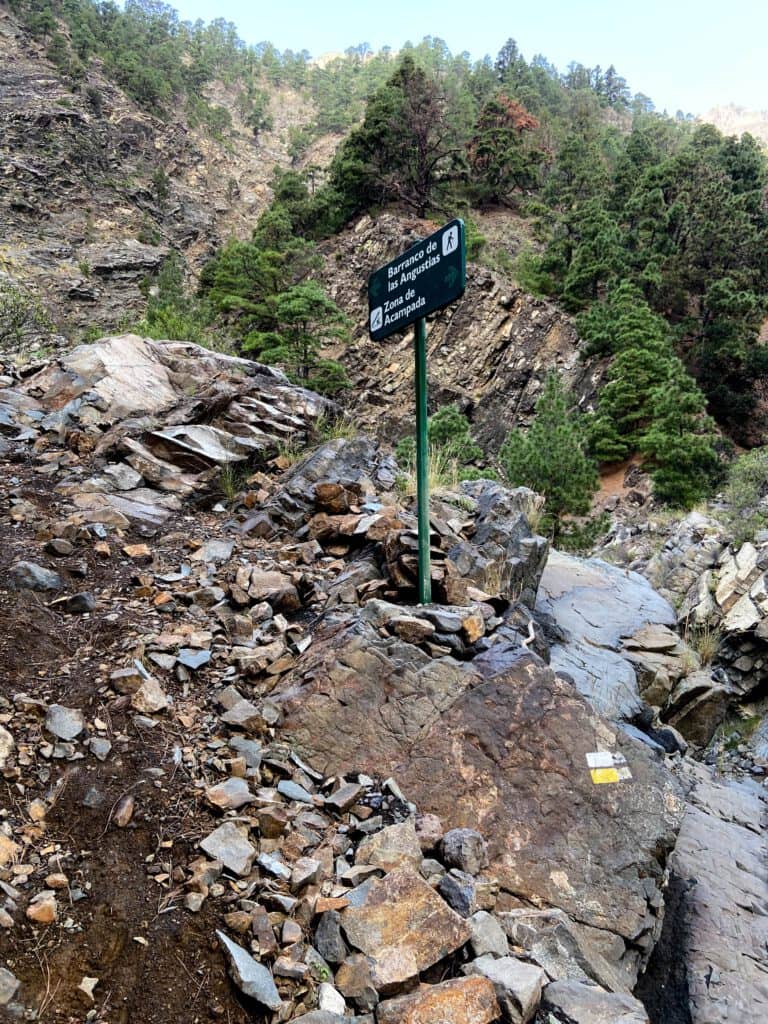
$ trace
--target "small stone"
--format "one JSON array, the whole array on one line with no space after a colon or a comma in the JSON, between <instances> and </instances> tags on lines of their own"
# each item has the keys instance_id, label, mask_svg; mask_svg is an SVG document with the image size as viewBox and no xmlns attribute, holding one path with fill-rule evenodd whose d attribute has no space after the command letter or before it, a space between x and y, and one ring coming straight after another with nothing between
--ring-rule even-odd
<instances>
[{"instance_id":1,"label":"small stone","mask_svg":"<svg viewBox=\"0 0 768 1024\"><path fill-rule=\"evenodd\" d=\"M0 770L4 769L14 750L15 744L12 734L0 724Z\"/></svg>"},{"instance_id":2,"label":"small stone","mask_svg":"<svg viewBox=\"0 0 768 1024\"><path fill-rule=\"evenodd\" d=\"M249 874L257 851L250 843L241 829L232 822L225 822L198 844L210 857L221 862L227 869L240 876Z\"/></svg>"},{"instance_id":3,"label":"small stone","mask_svg":"<svg viewBox=\"0 0 768 1024\"><path fill-rule=\"evenodd\" d=\"M169 704L168 698L158 682L154 678L146 679L136 692L131 696L131 705L136 711L146 714L154 714L167 708Z\"/></svg>"},{"instance_id":4,"label":"small stone","mask_svg":"<svg viewBox=\"0 0 768 1024\"><path fill-rule=\"evenodd\" d=\"M222 810L237 809L251 802L255 799L245 779L237 777L231 777L225 781L210 787L206 791L206 799L214 806Z\"/></svg>"},{"instance_id":5,"label":"small stone","mask_svg":"<svg viewBox=\"0 0 768 1024\"><path fill-rule=\"evenodd\" d=\"M183 648L178 651L177 659L181 664L193 671L198 669L208 663L211 658L211 652L208 650L203 650L187 648Z\"/></svg>"},{"instance_id":6,"label":"small stone","mask_svg":"<svg viewBox=\"0 0 768 1024\"><path fill-rule=\"evenodd\" d=\"M355 953L347 958L340 966L335 976L335 984L345 998L350 1001L360 1010L364 1012L372 1011L378 1003L379 998L373 975L374 963L373 959L360 953Z\"/></svg>"},{"instance_id":7,"label":"small stone","mask_svg":"<svg viewBox=\"0 0 768 1024\"><path fill-rule=\"evenodd\" d=\"M273 875L286 881L291 878L291 868L282 860L277 856L266 853L261 853L258 858L258 863L264 870Z\"/></svg>"},{"instance_id":8,"label":"small stone","mask_svg":"<svg viewBox=\"0 0 768 1024\"><path fill-rule=\"evenodd\" d=\"M126 491L135 489L141 486L143 482L143 478L141 474L125 463L115 463L104 467L103 474L117 490L122 490Z\"/></svg>"},{"instance_id":9,"label":"small stone","mask_svg":"<svg viewBox=\"0 0 768 1024\"><path fill-rule=\"evenodd\" d=\"M217 931L216 935L227 957L231 977L241 991L263 1005L272 1010L280 1010L283 1004L269 970L249 955L246 951L231 940L222 931Z\"/></svg>"},{"instance_id":10,"label":"small stone","mask_svg":"<svg viewBox=\"0 0 768 1024\"><path fill-rule=\"evenodd\" d=\"M472 875L452 868L439 882L437 890L450 907L463 917L468 918L478 910L475 878Z\"/></svg>"},{"instance_id":11,"label":"small stone","mask_svg":"<svg viewBox=\"0 0 768 1024\"><path fill-rule=\"evenodd\" d=\"M291 889L294 893L309 885L317 884L320 879L323 866L321 861L306 857L300 857L295 861L291 875Z\"/></svg>"},{"instance_id":12,"label":"small stone","mask_svg":"<svg viewBox=\"0 0 768 1024\"><path fill-rule=\"evenodd\" d=\"M81 711L53 703L46 712L45 725L48 731L58 738L67 741L75 739L85 729L85 720Z\"/></svg>"},{"instance_id":13,"label":"small stone","mask_svg":"<svg viewBox=\"0 0 768 1024\"><path fill-rule=\"evenodd\" d=\"M130 822L133 816L135 809L135 797L131 794L126 794L118 801L113 814L113 822L119 828L125 828Z\"/></svg>"},{"instance_id":14,"label":"small stone","mask_svg":"<svg viewBox=\"0 0 768 1024\"><path fill-rule=\"evenodd\" d=\"M443 826L440 818L433 814L417 814L415 824L416 834L423 853L430 853L437 848L443 836Z\"/></svg>"},{"instance_id":15,"label":"small stone","mask_svg":"<svg viewBox=\"0 0 768 1024\"><path fill-rule=\"evenodd\" d=\"M78 987L78 991L82 993L90 1006L95 1002L94 991L99 982L98 978L84 976Z\"/></svg>"},{"instance_id":16,"label":"small stone","mask_svg":"<svg viewBox=\"0 0 768 1024\"><path fill-rule=\"evenodd\" d=\"M446 981L436 985L422 985L415 992L382 1002L377 1009L376 1018L378 1024L421 1024L438 1021L442 1024L490 1024L499 1018L499 1007L492 983L480 976Z\"/></svg>"},{"instance_id":17,"label":"small stone","mask_svg":"<svg viewBox=\"0 0 768 1024\"><path fill-rule=\"evenodd\" d=\"M422 861L422 851L416 834L414 820L410 818L403 822L389 826L363 839L357 850L355 859L356 863L378 867L386 872L401 867L410 867L418 871Z\"/></svg>"},{"instance_id":18,"label":"small stone","mask_svg":"<svg viewBox=\"0 0 768 1024\"><path fill-rule=\"evenodd\" d=\"M283 945L292 945L302 940L303 934L301 927L294 921L290 919L286 919L283 924L282 933L281 937Z\"/></svg>"},{"instance_id":19,"label":"small stone","mask_svg":"<svg viewBox=\"0 0 768 1024\"><path fill-rule=\"evenodd\" d=\"M403 615L391 618L386 626L407 643L418 644L430 638L435 632L435 627L432 623L416 617Z\"/></svg>"},{"instance_id":20,"label":"small stone","mask_svg":"<svg viewBox=\"0 0 768 1024\"><path fill-rule=\"evenodd\" d=\"M44 891L35 897L26 910L26 915L28 919L38 924L42 924L46 925L51 924L57 920L58 912L57 902L54 893L48 891Z\"/></svg>"},{"instance_id":21,"label":"small stone","mask_svg":"<svg viewBox=\"0 0 768 1024\"><path fill-rule=\"evenodd\" d=\"M251 929L252 919L251 913L244 911L234 911L224 915L224 922L229 930L234 932L239 935L244 935Z\"/></svg>"},{"instance_id":22,"label":"small stone","mask_svg":"<svg viewBox=\"0 0 768 1024\"><path fill-rule=\"evenodd\" d=\"M345 999L341 994L334 986L327 982L320 983L318 994L318 1009L344 1017L347 1008Z\"/></svg>"},{"instance_id":23,"label":"small stone","mask_svg":"<svg viewBox=\"0 0 768 1024\"><path fill-rule=\"evenodd\" d=\"M541 998L542 987L547 983L547 976L543 969L538 966L524 962L508 955L497 959L489 953L480 957L463 968L464 974L481 975L492 982L505 1018L515 1024L528 1024L536 1014Z\"/></svg>"},{"instance_id":24,"label":"small stone","mask_svg":"<svg viewBox=\"0 0 768 1024\"><path fill-rule=\"evenodd\" d=\"M42 799L35 799L28 805L28 812L32 821L39 822L45 819L47 812L47 805Z\"/></svg>"},{"instance_id":25,"label":"small stone","mask_svg":"<svg viewBox=\"0 0 768 1024\"><path fill-rule=\"evenodd\" d=\"M248 768L259 768L262 757L262 749L260 744L255 741L247 739L241 736L233 736L228 741L228 746L244 758Z\"/></svg>"},{"instance_id":26,"label":"small stone","mask_svg":"<svg viewBox=\"0 0 768 1024\"><path fill-rule=\"evenodd\" d=\"M233 541L211 539L206 542L191 556L193 561L200 561L206 563L219 563L227 561L231 557L234 546Z\"/></svg>"},{"instance_id":27,"label":"small stone","mask_svg":"<svg viewBox=\"0 0 768 1024\"><path fill-rule=\"evenodd\" d=\"M380 876L384 873L382 868L372 865L356 865L342 872L340 876L341 881L345 884L356 888L369 878L376 876Z\"/></svg>"},{"instance_id":28,"label":"small stone","mask_svg":"<svg viewBox=\"0 0 768 1024\"><path fill-rule=\"evenodd\" d=\"M341 910L350 905L347 896L335 897L327 897L319 896L315 904L315 913L322 914L329 910Z\"/></svg>"},{"instance_id":29,"label":"small stone","mask_svg":"<svg viewBox=\"0 0 768 1024\"><path fill-rule=\"evenodd\" d=\"M479 833L470 829L453 829L444 835L441 845L442 860L448 868L455 868L473 875L477 875L487 863L487 849L485 841Z\"/></svg>"},{"instance_id":30,"label":"small stone","mask_svg":"<svg viewBox=\"0 0 768 1024\"><path fill-rule=\"evenodd\" d=\"M12 565L9 571L9 576L13 584L20 589L30 589L38 591L59 590L63 588L63 581L58 574L34 563L26 561L18 561Z\"/></svg>"},{"instance_id":31,"label":"small stone","mask_svg":"<svg viewBox=\"0 0 768 1024\"><path fill-rule=\"evenodd\" d=\"M286 830L288 823L288 815L284 807L278 806L273 806L260 809L256 812L259 824L259 829L263 837L272 839L279 838Z\"/></svg>"},{"instance_id":32,"label":"small stone","mask_svg":"<svg viewBox=\"0 0 768 1024\"><path fill-rule=\"evenodd\" d=\"M66 889L69 885L69 881L66 875L62 873L53 873L46 876L45 883L48 888L53 890Z\"/></svg>"},{"instance_id":33,"label":"small stone","mask_svg":"<svg viewBox=\"0 0 768 1024\"><path fill-rule=\"evenodd\" d=\"M262 957L275 955L278 951L278 944L266 908L257 904L252 913L252 930L259 948L259 952Z\"/></svg>"},{"instance_id":34,"label":"small stone","mask_svg":"<svg viewBox=\"0 0 768 1024\"><path fill-rule=\"evenodd\" d=\"M471 931L470 945L475 957L480 957L486 954L492 954L498 956L506 956L509 952L506 934L498 920L486 911L481 910L472 915L467 921Z\"/></svg>"},{"instance_id":35,"label":"small stone","mask_svg":"<svg viewBox=\"0 0 768 1024\"><path fill-rule=\"evenodd\" d=\"M306 803L314 806L314 800L311 794L301 786L290 780L283 780L278 783L277 789L279 793L284 796L289 800Z\"/></svg>"},{"instance_id":36,"label":"small stone","mask_svg":"<svg viewBox=\"0 0 768 1024\"><path fill-rule=\"evenodd\" d=\"M136 562L145 564L151 562L153 558L152 552L147 544L135 544L133 545L127 545L122 548L123 552L127 557Z\"/></svg>"},{"instance_id":37,"label":"small stone","mask_svg":"<svg viewBox=\"0 0 768 1024\"><path fill-rule=\"evenodd\" d=\"M273 971L276 976L301 981L309 974L309 967L304 963L294 960L287 956L282 956L277 958L273 967Z\"/></svg>"},{"instance_id":38,"label":"small stone","mask_svg":"<svg viewBox=\"0 0 768 1024\"><path fill-rule=\"evenodd\" d=\"M340 915L337 911L329 910L322 914L315 931L315 946L318 952L323 959L334 965L342 962L347 955L348 950L341 933Z\"/></svg>"},{"instance_id":39,"label":"small stone","mask_svg":"<svg viewBox=\"0 0 768 1024\"><path fill-rule=\"evenodd\" d=\"M110 675L110 684L118 693L125 694L134 694L144 683L148 677L148 673L137 665L127 667L113 671Z\"/></svg>"},{"instance_id":40,"label":"small stone","mask_svg":"<svg viewBox=\"0 0 768 1024\"><path fill-rule=\"evenodd\" d=\"M45 552L55 557L67 557L73 554L75 547L71 542L63 538L53 538L44 545Z\"/></svg>"},{"instance_id":41,"label":"small stone","mask_svg":"<svg viewBox=\"0 0 768 1024\"><path fill-rule=\"evenodd\" d=\"M223 865L220 860L209 860L205 858L198 858L188 865L191 875L186 884L188 888L199 892L207 896L210 888L218 879L222 873Z\"/></svg>"},{"instance_id":42,"label":"small stone","mask_svg":"<svg viewBox=\"0 0 768 1024\"><path fill-rule=\"evenodd\" d=\"M58 599L50 605L68 614L85 614L94 611L96 607L96 600L94 596L91 592L81 592Z\"/></svg>"},{"instance_id":43,"label":"small stone","mask_svg":"<svg viewBox=\"0 0 768 1024\"><path fill-rule=\"evenodd\" d=\"M20 986L20 982L11 971L4 967L0 967L0 1006L5 1006L9 1004L14 997Z\"/></svg>"},{"instance_id":44,"label":"small stone","mask_svg":"<svg viewBox=\"0 0 768 1024\"><path fill-rule=\"evenodd\" d=\"M257 707L248 700L241 699L222 716L222 721L229 725L248 731L261 732L265 730L266 726L263 716Z\"/></svg>"},{"instance_id":45,"label":"small stone","mask_svg":"<svg viewBox=\"0 0 768 1024\"><path fill-rule=\"evenodd\" d=\"M364 791L364 787L356 783L346 783L340 787L327 798L325 802L325 806L340 813L348 811L358 800Z\"/></svg>"},{"instance_id":46,"label":"small stone","mask_svg":"<svg viewBox=\"0 0 768 1024\"><path fill-rule=\"evenodd\" d=\"M481 611L475 611L467 614L462 617L462 633L466 642L471 645L485 635L485 621Z\"/></svg>"},{"instance_id":47,"label":"small stone","mask_svg":"<svg viewBox=\"0 0 768 1024\"><path fill-rule=\"evenodd\" d=\"M101 737L92 737L89 744L89 748L91 752L99 761L105 761L112 748L111 742L105 738Z\"/></svg>"}]
</instances>

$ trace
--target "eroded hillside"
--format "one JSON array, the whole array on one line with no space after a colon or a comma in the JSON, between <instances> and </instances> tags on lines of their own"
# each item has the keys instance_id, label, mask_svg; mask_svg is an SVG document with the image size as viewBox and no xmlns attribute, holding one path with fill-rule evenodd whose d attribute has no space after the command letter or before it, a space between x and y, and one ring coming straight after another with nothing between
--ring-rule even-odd
<instances>
[{"instance_id":1,"label":"eroded hillside","mask_svg":"<svg viewBox=\"0 0 768 1024\"><path fill-rule=\"evenodd\" d=\"M172 248L184 253L193 272L230 236L245 237L271 198L269 183L275 166L289 166L288 143L290 129L306 123L313 116L308 101L287 87L270 91L271 128L256 136L244 123L237 104L238 87L214 83L207 88L210 101L228 110L233 127L218 139L178 117L165 121L144 112L106 77L96 60L76 90L46 58L43 46L28 36L6 8L0 8L0 217L4 228L0 242L0 271L13 281L27 285L40 295L58 331L73 338L96 323L105 331L136 318L146 303L138 285L157 268ZM334 141L322 138L304 156L309 162L333 149Z\"/></svg>"}]
</instances>

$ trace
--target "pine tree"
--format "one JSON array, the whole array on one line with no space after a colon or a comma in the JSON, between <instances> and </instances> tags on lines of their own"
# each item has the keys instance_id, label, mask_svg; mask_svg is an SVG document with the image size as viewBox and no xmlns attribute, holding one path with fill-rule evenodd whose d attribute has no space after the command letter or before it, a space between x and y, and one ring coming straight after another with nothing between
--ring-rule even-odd
<instances>
[{"instance_id":1,"label":"pine tree","mask_svg":"<svg viewBox=\"0 0 768 1024\"><path fill-rule=\"evenodd\" d=\"M689 508L708 494L718 473L719 464L715 446L717 438L712 420L705 412L706 403L703 395L680 361L676 359L669 378L651 393L651 423L640 438L640 451L648 457L652 470L655 496L662 501L676 506Z\"/></svg>"},{"instance_id":2,"label":"pine tree","mask_svg":"<svg viewBox=\"0 0 768 1024\"><path fill-rule=\"evenodd\" d=\"M526 486L546 496L548 514L558 521L565 513L582 514L588 512L592 496L599 485L595 464L586 452L587 443L579 416L569 407L568 396L557 374L553 373L546 378L541 396L537 402L535 419L527 432L517 429L509 434L499 453L499 460L507 481L514 486Z\"/></svg>"},{"instance_id":3,"label":"pine tree","mask_svg":"<svg viewBox=\"0 0 768 1024\"><path fill-rule=\"evenodd\" d=\"M291 380L324 393L332 393L349 384L342 367L338 364L320 357L320 351L324 343L333 340L346 340L348 323L346 316L326 294L317 282L310 280L295 285L283 292L267 298L263 304L262 315L273 322L273 329L254 331L246 338L243 345L244 351L253 351L265 362L282 365Z\"/></svg>"},{"instance_id":4,"label":"pine tree","mask_svg":"<svg viewBox=\"0 0 768 1024\"><path fill-rule=\"evenodd\" d=\"M543 158L542 150L526 143L525 136L539 128L539 123L522 105L502 92L485 102L477 120L474 133L467 149L472 179L472 190L479 203L499 203L508 200L514 190L531 187L535 182L537 168Z\"/></svg>"}]
</instances>

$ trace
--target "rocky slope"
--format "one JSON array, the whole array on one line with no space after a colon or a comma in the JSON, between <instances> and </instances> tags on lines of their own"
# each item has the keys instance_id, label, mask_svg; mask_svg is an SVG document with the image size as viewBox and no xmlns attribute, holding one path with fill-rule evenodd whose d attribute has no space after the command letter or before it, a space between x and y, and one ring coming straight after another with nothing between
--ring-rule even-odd
<instances>
[{"instance_id":1,"label":"rocky slope","mask_svg":"<svg viewBox=\"0 0 768 1024\"><path fill-rule=\"evenodd\" d=\"M0 826L0 1003L10 1020L32 1012L61 1023L75 1019L173 1024L211 1019L387 1024L440 1019L456 1023L712 1021L761 1021L764 961L763 758L736 799L708 768L689 761L684 736L663 722L670 678L691 666L684 643L669 628L670 608L642 577L553 555L527 524L536 497L480 481L436 498L432 511L435 606L414 606L414 515L393 490L394 462L365 437L325 442L291 465L285 441L304 439L332 409L259 364L126 335L81 348L27 375L13 370L1 379L2 528L0 770L9 798ZM606 702L588 679L621 675L623 704ZM708 910L713 879L721 880L718 924ZM642 974L660 937L666 960ZM670 962L685 981L662 989ZM736 871L722 869L723 849L735 850ZM639 976L651 1017L632 994ZM568 666L575 655L585 669L581 679Z\"/></svg>"},{"instance_id":2,"label":"rocky slope","mask_svg":"<svg viewBox=\"0 0 768 1024\"><path fill-rule=\"evenodd\" d=\"M472 420L474 436L490 451L497 451L510 427L529 422L547 372L557 370L584 406L592 399L603 369L599 362L580 360L580 342L571 320L550 302L533 298L514 285L510 279L470 261L465 297L428 320L428 368L431 411L444 404L455 403ZM326 245L325 287L353 322L353 345L335 354L344 364L355 386L346 404L363 427L389 439L400 439L413 421L413 331L404 332L373 344L367 335L367 281L370 273L436 229L432 223L387 213L374 218L366 217ZM514 218L507 224L514 240Z\"/></svg>"},{"instance_id":3,"label":"rocky slope","mask_svg":"<svg viewBox=\"0 0 768 1024\"><path fill-rule=\"evenodd\" d=\"M138 285L159 265L171 246L184 253L193 273L229 235L248 236L255 220L272 197L268 183L276 166L289 166L288 134L291 127L306 123L312 115L305 100L286 89L273 91L269 102L273 128L255 139L238 114L236 89L218 84L210 87L208 100L227 109L233 120L232 132L218 141L179 118L164 122L143 112L102 74L96 61L76 92L45 57L42 46L25 35L7 8L0 9L0 219L4 228L0 246L0 272L13 282L27 284L40 294L59 331L71 338L97 323L105 331L136 319L145 304Z\"/></svg>"},{"instance_id":4,"label":"rocky slope","mask_svg":"<svg viewBox=\"0 0 768 1024\"><path fill-rule=\"evenodd\" d=\"M715 125L724 135L733 135L740 136L744 133L749 133L764 144L768 144L768 111L764 109L759 111L746 108L732 104L713 107L699 120Z\"/></svg>"}]
</instances>

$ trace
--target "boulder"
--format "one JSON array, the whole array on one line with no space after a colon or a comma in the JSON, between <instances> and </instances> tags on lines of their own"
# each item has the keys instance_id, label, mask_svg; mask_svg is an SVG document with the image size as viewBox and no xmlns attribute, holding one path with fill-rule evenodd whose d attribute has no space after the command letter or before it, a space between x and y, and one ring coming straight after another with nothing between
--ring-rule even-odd
<instances>
[{"instance_id":1,"label":"boulder","mask_svg":"<svg viewBox=\"0 0 768 1024\"><path fill-rule=\"evenodd\" d=\"M542 989L547 981L547 976L542 968L509 956L498 958L485 954L464 967L464 973L472 976L477 975L487 978L493 985L505 1020L515 1024L527 1024L535 1015L540 1003Z\"/></svg>"},{"instance_id":2,"label":"boulder","mask_svg":"<svg viewBox=\"0 0 768 1024\"><path fill-rule=\"evenodd\" d=\"M741 1024L762 1024L768 1017L768 992L765 969L768 940L768 877L766 872L764 835L768 820L768 803L764 788L749 781L739 782L718 777L702 764L686 761L686 771L693 786L670 866L673 877L679 880L681 892L677 909L678 939L673 951L685 963L691 1024L716 1024L737 1021ZM663 963L666 974L655 973L656 1004L663 1010L663 990L673 987L672 963Z\"/></svg>"},{"instance_id":3,"label":"boulder","mask_svg":"<svg viewBox=\"0 0 768 1024\"><path fill-rule=\"evenodd\" d=\"M649 1024L649 1020L643 1005L633 997L625 994L608 993L595 986L590 986L574 981L559 981L548 984L544 990L543 1005L545 1009L553 1010L560 1014L572 1024Z\"/></svg>"},{"instance_id":4,"label":"boulder","mask_svg":"<svg viewBox=\"0 0 768 1024\"><path fill-rule=\"evenodd\" d=\"M559 673L566 674L600 714L615 720L631 720L643 709L635 671L630 663L622 654L622 638L631 637L649 625L674 626L677 618L673 609L639 574L618 568L598 559L585 560L553 550L543 572L536 611L555 622L562 637L551 647L551 666Z\"/></svg>"},{"instance_id":5,"label":"boulder","mask_svg":"<svg viewBox=\"0 0 768 1024\"><path fill-rule=\"evenodd\" d=\"M231 940L222 931L217 931L216 936L222 946L228 961L230 973L234 982L243 993L272 1010L280 1010L283 1004L270 972L266 967L258 962L245 950Z\"/></svg>"},{"instance_id":6,"label":"boulder","mask_svg":"<svg viewBox=\"0 0 768 1024\"><path fill-rule=\"evenodd\" d=\"M58 573L28 561L18 561L11 566L9 573L10 582L18 589L29 589L37 591L53 591L62 589L64 583Z\"/></svg>"},{"instance_id":7,"label":"boulder","mask_svg":"<svg viewBox=\"0 0 768 1024\"><path fill-rule=\"evenodd\" d=\"M602 934L612 939L611 948L602 952L594 938L601 933L579 924L561 910L517 909L497 915L512 946L523 950L544 969L551 980L575 980L596 984L609 991L618 991L630 994L636 980L637 970L632 960L625 961L624 941L608 932Z\"/></svg>"},{"instance_id":8,"label":"boulder","mask_svg":"<svg viewBox=\"0 0 768 1024\"><path fill-rule=\"evenodd\" d=\"M388 872L399 867L411 867L415 872L419 869L423 857L413 819L410 818L404 822L387 827L362 840L357 850L355 860L356 864L369 864Z\"/></svg>"},{"instance_id":9,"label":"boulder","mask_svg":"<svg viewBox=\"0 0 768 1024\"><path fill-rule=\"evenodd\" d=\"M468 978L449 980L436 985L423 985L415 992L382 1002L378 1007L376 1016L377 1024L437 1024L488 1024L498 1019L499 1009L492 983L480 976Z\"/></svg>"},{"instance_id":10,"label":"boulder","mask_svg":"<svg viewBox=\"0 0 768 1024\"><path fill-rule=\"evenodd\" d=\"M664 714L664 720L675 728L691 743L702 748L710 742L717 728L725 718L733 692L730 686L725 686L718 682L710 672L702 670L691 674L681 679L670 696Z\"/></svg>"},{"instance_id":11,"label":"boulder","mask_svg":"<svg viewBox=\"0 0 768 1024\"><path fill-rule=\"evenodd\" d=\"M368 880L350 895L350 906L341 911L341 924L349 943L373 960L373 978L377 989L384 994L413 979L420 973L460 947L470 938L471 932L465 921L452 911L420 876L405 867L388 873L384 878Z\"/></svg>"},{"instance_id":12,"label":"boulder","mask_svg":"<svg viewBox=\"0 0 768 1024\"><path fill-rule=\"evenodd\" d=\"M486 593L533 607L542 573L549 553L549 544L544 538L533 534L526 515L537 508L539 498L527 488L509 489L491 480L465 481L461 486L461 492L475 502L475 528L470 539L460 541L447 551L449 571Z\"/></svg>"},{"instance_id":13,"label":"boulder","mask_svg":"<svg viewBox=\"0 0 768 1024\"><path fill-rule=\"evenodd\" d=\"M283 678L271 697L284 711L283 733L317 769L338 776L358 771L395 776L404 794L424 812L437 814L447 828L474 828L488 838L489 874L511 893L561 908L583 923L615 932L630 942L657 929L657 907L651 905L663 880L665 854L673 845L683 808L679 787L651 750L604 723L575 689L527 651L497 645L468 664L446 657L435 660L394 637L381 637L372 627L350 616L320 629L300 666ZM630 779L596 786L586 756L595 751L611 751L626 758Z\"/></svg>"}]
</instances>

